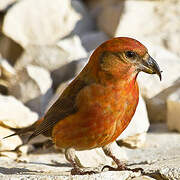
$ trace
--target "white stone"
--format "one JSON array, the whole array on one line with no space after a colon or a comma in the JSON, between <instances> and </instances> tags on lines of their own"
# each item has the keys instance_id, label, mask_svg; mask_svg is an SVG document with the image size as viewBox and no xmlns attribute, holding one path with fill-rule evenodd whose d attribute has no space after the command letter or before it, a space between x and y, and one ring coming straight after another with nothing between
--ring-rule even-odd
<instances>
[{"instance_id":1,"label":"white stone","mask_svg":"<svg viewBox=\"0 0 180 180\"><path fill-rule=\"evenodd\" d=\"M63 37L67 35L74 29L75 25L78 21L80 19L80 15L72 8L70 0L65 0L67 1L61 0L24 0L26 1L21 1L13 6L7 13L4 19L3 28L3 32L24 47L26 47L29 45L43 45L52 44L58 40L58 39Z\"/></svg>"},{"instance_id":2,"label":"white stone","mask_svg":"<svg viewBox=\"0 0 180 180\"><path fill-rule=\"evenodd\" d=\"M1 108L0 115L0 122L9 127L14 128L21 128L26 127L32 124L36 121L38 117L36 113L29 110L29 108L23 105L22 102L18 101L15 97L10 96L6 96L0 95L0 110Z\"/></svg>"},{"instance_id":3,"label":"white stone","mask_svg":"<svg viewBox=\"0 0 180 180\"><path fill-rule=\"evenodd\" d=\"M76 35L73 36L62 40L61 40L57 43L58 47L59 47L68 54L68 58L69 62L73 60L76 60L82 58L87 57L87 53L85 49L83 47L81 43L81 42L80 38Z\"/></svg>"},{"instance_id":4,"label":"white stone","mask_svg":"<svg viewBox=\"0 0 180 180\"><path fill-rule=\"evenodd\" d=\"M18 155L17 154L16 152L2 151L4 152L0 152L0 156L3 157L1 156L5 157L9 157L8 158L16 160Z\"/></svg>"},{"instance_id":5,"label":"white stone","mask_svg":"<svg viewBox=\"0 0 180 180\"><path fill-rule=\"evenodd\" d=\"M12 78L12 75L13 77L16 73L15 69L9 64L7 60L3 59L0 59L0 72L1 70L0 74L1 78L3 77L7 79Z\"/></svg>"},{"instance_id":6,"label":"white stone","mask_svg":"<svg viewBox=\"0 0 180 180\"><path fill-rule=\"evenodd\" d=\"M50 75L46 70L42 68L37 66L36 66L31 65L27 66L27 72L28 74L39 86L41 93L44 94L48 91L49 87L51 87L52 83L50 76Z\"/></svg>"},{"instance_id":7,"label":"white stone","mask_svg":"<svg viewBox=\"0 0 180 180\"><path fill-rule=\"evenodd\" d=\"M2 139L2 138L12 134L15 133L12 130L5 128L1 126L0 127L0 151L4 151L13 150L18 146L22 144L22 142L20 138L21 137L15 136L4 139ZM22 122L25 121L24 119Z\"/></svg>"},{"instance_id":8,"label":"white stone","mask_svg":"<svg viewBox=\"0 0 180 180\"><path fill-rule=\"evenodd\" d=\"M48 102L52 95L52 90L51 85L52 87L52 81L50 75L50 73L45 69L41 67L32 65L29 65L17 73L16 79L13 79L9 88L9 92L12 96L13 95L24 103L33 110L39 113L40 114L44 113L44 111Z\"/></svg>"},{"instance_id":9,"label":"white stone","mask_svg":"<svg viewBox=\"0 0 180 180\"><path fill-rule=\"evenodd\" d=\"M119 146L125 146L125 147L134 149L135 148L141 148L145 145L146 139L147 132L146 134L146 132L144 133L136 134L133 136L128 136L127 138L119 140L118 143Z\"/></svg>"},{"instance_id":10,"label":"white stone","mask_svg":"<svg viewBox=\"0 0 180 180\"><path fill-rule=\"evenodd\" d=\"M162 80L160 83L158 76L156 75L150 75L146 73L141 72L138 77L138 82L141 89L141 93L147 98L151 98L158 95L160 93L170 87L174 85L175 82L179 79L180 75L180 67L179 60L180 62L180 57L169 51L164 48L149 43L148 45L147 42L143 41L143 44L146 44L146 45L149 50L149 54L155 59L159 66L162 71Z\"/></svg>"},{"instance_id":11,"label":"white stone","mask_svg":"<svg viewBox=\"0 0 180 180\"><path fill-rule=\"evenodd\" d=\"M176 55L169 51L161 47L150 44L146 43L148 42L143 41L144 44L146 44L149 50L149 54L156 60L159 65L161 70L163 71L162 74L162 81L159 81L159 79L157 75L152 75L145 73L141 72L138 77L138 81L141 91L142 94L146 101L148 110L148 114L151 121L165 121L166 119L166 100L169 94L177 89L180 76L180 58Z\"/></svg>"},{"instance_id":12,"label":"white stone","mask_svg":"<svg viewBox=\"0 0 180 180\"><path fill-rule=\"evenodd\" d=\"M167 99L167 124L169 129L171 130L175 130L180 132L180 89L177 90L170 95Z\"/></svg>"},{"instance_id":13,"label":"white stone","mask_svg":"<svg viewBox=\"0 0 180 180\"><path fill-rule=\"evenodd\" d=\"M123 144L129 147L133 148L137 147L141 147L144 145L146 138L146 133L148 130L150 125L147 113L146 105L142 97L140 95L139 100L139 102L135 113L129 125L128 126L118 138L117 140L120 140L122 144Z\"/></svg>"},{"instance_id":14,"label":"white stone","mask_svg":"<svg viewBox=\"0 0 180 180\"><path fill-rule=\"evenodd\" d=\"M80 40L79 36L75 35L70 37L69 37L59 41L56 45L41 46L35 45L28 46L21 56L17 61L15 65L15 69L17 70L21 70L22 69L29 64L37 65L46 69L52 72L64 66L70 62L74 60L77 60L81 58L87 57L87 53L85 49L83 47Z\"/></svg>"},{"instance_id":15,"label":"white stone","mask_svg":"<svg viewBox=\"0 0 180 180\"><path fill-rule=\"evenodd\" d=\"M29 149L31 148L29 146L31 145L23 145L19 147L18 150L19 151L21 152L19 153L26 155L27 154Z\"/></svg>"},{"instance_id":16,"label":"white stone","mask_svg":"<svg viewBox=\"0 0 180 180\"><path fill-rule=\"evenodd\" d=\"M22 69L29 64L37 65L46 69L50 71L52 71L64 65L69 62L68 59L69 54L60 48L56 45L41 46L37 45L30 45L32 46L28 46L21 56L17 61L15 65L15 69L20 70Z\"/></svg>"},{"instance_id":17,"label":"white stone","mask_svg":"<svg viewBox=\"0 0 180 180\"><path fill-rule=\"evenodd\" d=\"M154 178L147 176L139 176L141 177L136 177L131 180L156 180Z\"/></svg>"},{"instance_id":18,"label":"white stone","mask_svg":"<svg viewBox=\"0 0 180 180\"><path fill-rule=\"evenodd\" d=\"M103 1L102 2L103 6L99 9L98 18L97 16L99 28L112 37L117 36L128 36L133 37L136 39L141 40L145 39L154 44L162 46L179 55L180 55L179 47L180 45L179 38L180 40L180 30L179 32L180 23L179 19L180 13L180 0L166 1L145 1L129 0L123 1L115 0L108 3Z\"/></svg>"},{"instance_id":19,"label":"white stone","mask_svg":"<svg viewBox=\"0 0 180 180\"><path fill-rule=\"evenodd\" d=\"M14 3L18 0L1 0L0 3L0 11L5 9L10 5L13 3Z\"/></svg>"},{"instance_id":20,"label":"white stone","mask_svg":"<svg viewBox=\"0 0 180 180\"><path fill-rule=\"evenodd\" d=\"M137 1L129 0L124 2L124 9L122 9L123 11L121 15L123 16L119 17L119 23L118 23L114 32L114 35L117 36L123 34L123 36L130 36L143 37L153 32L159 28L159 23L160 25L159 18L156 16L155 9L157 6L161 6L160 2L156 1ZM123 5L123 2L120 2L118 6L120 9ZM135 17L135 21L134 19ZM130 21L130 25L129 23Z\"/></svg>"}]
</instances>

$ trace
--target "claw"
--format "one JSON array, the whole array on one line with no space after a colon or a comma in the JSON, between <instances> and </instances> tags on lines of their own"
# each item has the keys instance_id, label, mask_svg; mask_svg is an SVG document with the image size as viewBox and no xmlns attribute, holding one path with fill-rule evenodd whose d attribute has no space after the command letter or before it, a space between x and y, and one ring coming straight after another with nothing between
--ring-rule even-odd
<instances>
[{"instance_id":1,"label":"claw","mask_svg":"<svg viewBox=\"0 0 180 180\"><path fill-rule=\"evenodd\" d=\"M141 171L139 172L144 173L144 170L141 168L136 168L132 169L128 168L125 166L119 166L116 168L112 167L108 165L106 165L102 168L101 172L102 171L107 168L108 168L109 171L126 171L124 170L136 172Z\"/></svg>"},{"instance_id":2,"label":"claw","mask_svg":"<svg viewBox=\"0 0 180 180\"><path fill-rule=\"evenodd\" d=\"M129 169L124 166L119 167L115 168L108 165L106 165L102 168L101 172L102 171L107 168L108 168L109 171L122 171L127 170Z\"/></svg>"},{"instance_id":3,"label":"claw","mask_svg":"<svg viewBox=\"0 0 180 180\"><path fill-rule=\"evenodd\" d=\"M98 173L97 171L84 171L78 168L73 168L71 171L71 175L90 175Z\"/></svg>"}]
</instances>

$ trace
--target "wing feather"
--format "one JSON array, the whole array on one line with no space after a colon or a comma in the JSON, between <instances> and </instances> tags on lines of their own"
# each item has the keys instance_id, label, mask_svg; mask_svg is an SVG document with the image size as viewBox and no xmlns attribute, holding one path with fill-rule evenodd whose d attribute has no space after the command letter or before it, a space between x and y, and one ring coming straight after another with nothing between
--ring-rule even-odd
<instances>
[{"instance_id":1,"label":"wing feather","mask_svg":"<svg viewBox=\"0 0 180 180\"><path fill-rule=\"evenodd\" d=\"M52 130L55 124L69 115L74 113L77 112L77 109L75 101L77 95L81 89L87 85L84 81L76 79L67 87L63 93L59 98L51 107L46 114L43 121L42 122L35 130L28 140L29 141L36 136L42 134L46 136L50 136L51 138Z\"/></svg>"}]
</instances>

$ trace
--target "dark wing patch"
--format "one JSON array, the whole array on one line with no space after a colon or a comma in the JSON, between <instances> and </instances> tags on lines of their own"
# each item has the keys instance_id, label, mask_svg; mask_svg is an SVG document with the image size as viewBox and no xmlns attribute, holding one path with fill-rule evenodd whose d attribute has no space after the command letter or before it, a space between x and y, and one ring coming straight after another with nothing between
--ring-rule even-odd
<instances>
[{"instance_id":1,"label":"dark wing patch","mask_svg":"<svg viewBox=\"0 0 180 180\"><path fill-rule=\"evenodd\" d=\"M29 138L28 141L29 141L33 138L41 134L45 135L46 136L51 137L52 131L53 128L55 124L69 115L74 113L78 110L77 109L75 102L75 99L78 93L81 89L87 85L87 84L82 81L78 80L75 80L67 87L63 93L59 98L51 107L46 114L43 121L42 122L36 129L33 133Z\"/></svg>"}]
</instances>

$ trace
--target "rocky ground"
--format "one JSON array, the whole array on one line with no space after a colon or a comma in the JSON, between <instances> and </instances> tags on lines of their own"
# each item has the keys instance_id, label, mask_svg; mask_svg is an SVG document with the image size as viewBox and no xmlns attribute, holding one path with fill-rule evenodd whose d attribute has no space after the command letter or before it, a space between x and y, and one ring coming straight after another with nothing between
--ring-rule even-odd
<instances>
[{"instance_id":1,"label":"rocky ground","mask_svg":"<svg viewBox=\"0 0 180 180\"><path fill-rule=\"evenodd\" d=\"M65 159L63 153L56 153L53 151L44 150L40 149L34 153L30 154L26 157L22 157L28 162L18 162L2 157L0 159L0 179L41 179L64 180L68 179L87 180L95 179L110 180L131 180L129 179L138 180L150 180L154 178L159 180L176 179L180 179L180 134L175 132L169 132L164 124L159 124L157 125L152 125L148 134L147 132L147 138L144 147L137 149L129 149L124 147L120 147L127 153L129 159L128 162L129 168L139 167L144 169L144 174L140 173L141 172L134 173L131 171L114 172L103 170L106 171L97 174L80 176L77 175L75 176L70 175L70 171L71 167L69 163ZM90 153L89 159L93 158ZM100 163L104 163L103 161Z\"/></svg>"}]
</instances>

